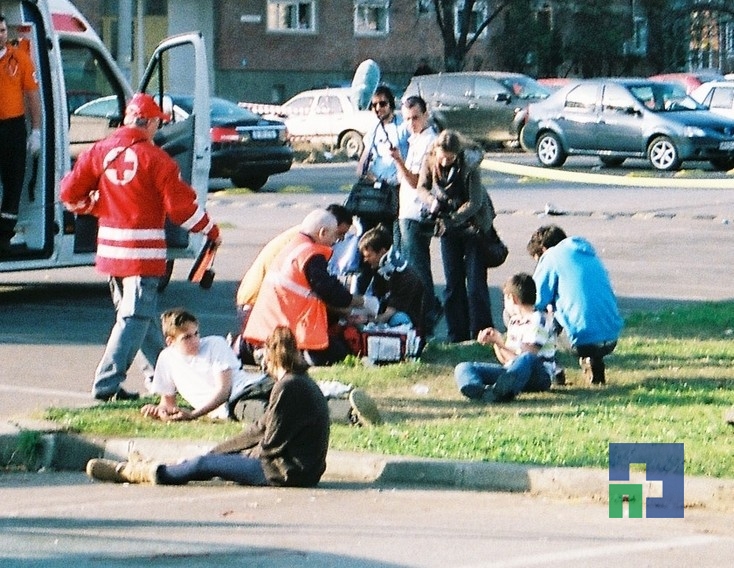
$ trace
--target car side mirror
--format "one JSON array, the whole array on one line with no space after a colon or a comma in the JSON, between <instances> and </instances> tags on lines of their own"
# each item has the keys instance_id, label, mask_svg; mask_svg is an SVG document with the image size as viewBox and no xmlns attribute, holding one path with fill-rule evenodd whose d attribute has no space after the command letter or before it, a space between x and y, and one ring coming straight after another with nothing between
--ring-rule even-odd
<instances>
[{"instance_id":1,"label":"car side mirror","mask_svg":"<svg viewBox=\"0 0 734 568\"><path fill-rule=\"evenodd\" d=\"M507 93L499 93L494 96L495 101L509 103L511 100L511 96Z\"/></svg>"}]
</instances>

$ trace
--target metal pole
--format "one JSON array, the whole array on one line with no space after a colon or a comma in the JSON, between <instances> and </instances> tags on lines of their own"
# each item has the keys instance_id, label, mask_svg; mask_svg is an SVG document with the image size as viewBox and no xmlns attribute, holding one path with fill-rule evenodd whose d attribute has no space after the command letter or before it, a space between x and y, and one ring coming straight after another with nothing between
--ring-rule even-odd
<instances>
[{"instance_id":1,"label":"metal pole","mask_svg":"<svg viewBox=\"0 0 734 568\"><path fill-rule=\"evenodd\" d=\"M119 0L118 9L118 36L117 40L118 46L117 63L128 82L131 82L132 43L132 0Z\"/></svg>"},{"instance_id":2,"label":"metal pole","mask_svg":"<svg viewBox=\"0 0 734 568\"><path fill-rule=\"evenodd\" d=\"M137 73L137 83L139 83L142 79L147 61L147 55L145 52L145 14L146 0L137 0L136 51Z\"/></svg>"}]
</instances>

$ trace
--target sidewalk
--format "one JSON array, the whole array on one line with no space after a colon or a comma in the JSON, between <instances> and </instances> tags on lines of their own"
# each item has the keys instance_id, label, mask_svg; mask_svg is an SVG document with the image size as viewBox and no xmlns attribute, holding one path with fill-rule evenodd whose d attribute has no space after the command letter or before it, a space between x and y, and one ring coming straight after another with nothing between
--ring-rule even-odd
<instances>
[{"instance_id":1,"label":"sidewalk","mask_svg":"<svg viewBox=\"0 0 734 568\"><path fill-rule=\"evenodd\" d=\"M329 451L324 481L365 484L379 486L387 485L426 486L501 492L526 492L530 494L607 502L609 484L608 471L604 469L547 467L489 462L456 461L333 451ZM39 433L42 444L35 467L47 470L83 471L88 460L95 457L123 460L132 449L164 461L176 461L208 451L215 444L176 440L136 438L88 438L69 433L56 423L40 421L25 420L0 423L0 456L4 464L19 446L19 441L30 432ZM688 476L685 480L685 507L700 507L708 509L730 511L734 508L734 480ZM650 496L661 496L660 484L648 483L643 473L632 473L630 482L646 484L643 494Z\"/></svg>"}]
</instances>

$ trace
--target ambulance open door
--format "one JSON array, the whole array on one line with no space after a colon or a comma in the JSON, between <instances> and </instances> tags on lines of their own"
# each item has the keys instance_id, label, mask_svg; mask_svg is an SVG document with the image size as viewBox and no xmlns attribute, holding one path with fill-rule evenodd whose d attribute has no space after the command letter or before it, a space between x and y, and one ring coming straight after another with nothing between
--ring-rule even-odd
<instances>
[{"instance_id":1,"label":"ambulance open door","mask_svg":"<svg viewBox=\"0 0 734 568\"><path fill-rule=\"evenodd\" d=\"M211 149L210 126L210 101L208 68L204 42L200 33L194 32L171 37L160 44L155 51L144 73L139 90L152 95L164 111L174 116L175 120L163 125L155 137L155 142L170 154L178 163L183 178L195 188L200 205L204 207L207 199ZM170 258L189 256L201 248L202 238L168 222L166 229ZM171 102L171 94L192 96L194 101L193 111L189 116Z\"/></svg>"}]
</instances>

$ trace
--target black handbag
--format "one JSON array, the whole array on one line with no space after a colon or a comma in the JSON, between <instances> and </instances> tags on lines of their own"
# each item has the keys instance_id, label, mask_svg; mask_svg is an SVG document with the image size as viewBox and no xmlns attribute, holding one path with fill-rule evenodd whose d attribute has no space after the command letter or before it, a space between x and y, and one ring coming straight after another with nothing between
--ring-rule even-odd
<instances>
[{"instance_id":1,"label":"black handbag","mask_svg":"<svg viewBox=\"0 0 734 568\"><path fill-rule=\"evenodd\" d=\"M381 181L371 182L360 180L354 184L343 206L352 214L364 219L376 222L392 222L397 218L398 210L398 187Z\"/></svg>"},{"instance_id":2,"label":"black handbag","mask_svg":"<svg viewBox=\"0 0 734 568\"><path fill-rule=\"evenodd\" d=\"M508 249L497 233L493 225L488 232L480 231L477 234L480 253L487 268L493 268L501 266L505 261L509 253Z\"/></svg>"}]
</instances>

